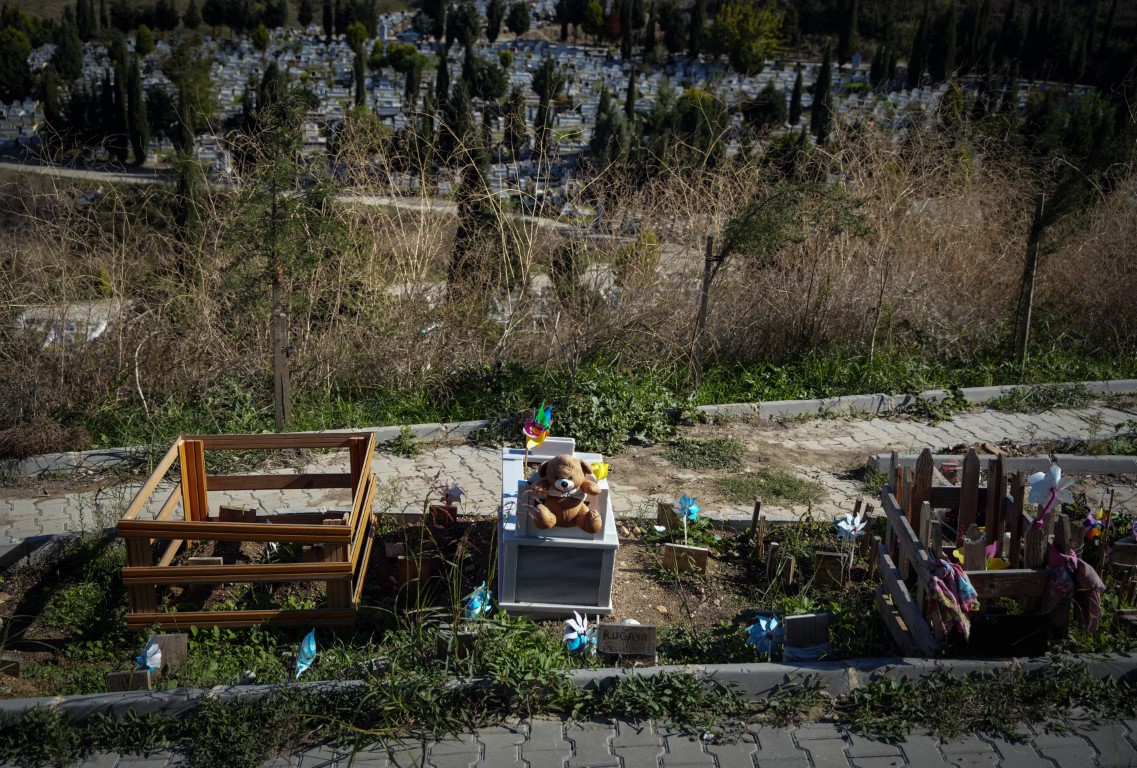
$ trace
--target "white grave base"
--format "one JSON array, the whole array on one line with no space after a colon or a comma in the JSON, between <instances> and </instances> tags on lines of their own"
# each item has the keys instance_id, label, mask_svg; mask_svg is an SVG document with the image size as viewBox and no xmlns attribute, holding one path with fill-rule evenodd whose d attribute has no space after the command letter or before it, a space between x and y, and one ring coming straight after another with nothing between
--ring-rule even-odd
<instances>
[{"instance_id":1,"label":"white grave base","mask_svg":"<svg viewBox=\"0 0 1137 768\"><path fill-rule=\"evenodd\" d=\"M589 505L600 512L603 522L601 532L589 534L577 528L537 529L527 515L533 501L527 483L529 473L524 466L525 451L507 448L502 451L502 506L499 520L498 605L510 613L544 617L567 618L575 611L584 614L610 614L614 563L618 544L607 479L598 481L602 493L588 497ZM539 462L568 452L589 464L602 461L601 454L576 452L574 439L549 437L529 455L530 462Z\"/></svg>"}]
</instances>

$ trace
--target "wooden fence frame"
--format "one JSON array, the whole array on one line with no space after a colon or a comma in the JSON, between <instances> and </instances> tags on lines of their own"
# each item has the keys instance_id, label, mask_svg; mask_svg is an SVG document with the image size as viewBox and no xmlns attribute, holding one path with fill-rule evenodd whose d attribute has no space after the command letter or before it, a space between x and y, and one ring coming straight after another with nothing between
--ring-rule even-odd
<instances>
[{"instance_id":1,"label":"wooden fence frame","mask_svg":"<svg viewBox=\"0 0 1137 768\"><path fill-rule=\"evenodd\" d=\"M125 540L127 562L121 574L130 596L129 628L241 627L266 623L290 626L351 626L355 621L373 541L374 521L373 504L377 481L371 465L377 441L373 432L252 435L180 435L139 491L118 523L118 535ZM293 582L324 581L327 585L327 608L305 610L255 610L170 613L158 611L157 586L171 584ZM351 508L345 517L317 512L257 514L240 521L210 514L208 491L311 489L350 488ZM315 449L349 450L349 473L241 475L207 475L204 451ZM172 564L181 548L198 540L296 543L321 546L322 562L206 566ZM137 517L177 461L179 479L153 520ZM155 561L155 542L170 541Z\"/></svg>"},{"instance_id":2,"label":"wooden fence frame","mask_svg":"<svg viewBox=\"0 0 1137 768\"><path fill-rule=\"evenodd\" d=\"M1027 534L1034 520L1024 512L1027 486L1025 473L1005 473L1001 455L988 460L988 485L980 486L980 459L974 450L969 451L962 464L960 486L933 486L934 471L931 451L925 448L913 469L896 466L895 452L887 486L882 490L881 505L887 524L885 536L877 548L878 566L882 575L882 586L878 591L878 608L895 641L903 649L913 649L926 656L934 656L944 650L946 638L936 636L926 618L932 589L932 556L945 557L939 526L934 525L933 509L949 508L958 511L958 531L966 531L977 518L979 509L985 509L988 536L1001 538L1010 533L1009 569L988 571L983 559L982 568L965 571L981 602L998 597L1009 597L1033 603L1043 597L1050 575L1041 558L1050 535L1069 537L1069 524L1065 519L1055 531L1056 514L1048 515L1045 528L1036 534ZM1065 634L1070 606L1059 604L1052 613L1051 633ZM1027 535L1042 541L1042 548L1025 554L1035 567L1021 567L1020 544Z\"/></svg>"}]
</instances>

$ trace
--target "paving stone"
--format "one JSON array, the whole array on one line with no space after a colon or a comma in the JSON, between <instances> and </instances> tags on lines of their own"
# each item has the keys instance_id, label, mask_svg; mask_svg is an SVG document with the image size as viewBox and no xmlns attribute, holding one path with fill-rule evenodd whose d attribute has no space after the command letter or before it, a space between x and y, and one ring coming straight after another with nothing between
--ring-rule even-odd
<instances>
[{"instance_id":1,"label":"paving stone","mask_svg":"<svg viewBox=\"0 0 1137 768\"><path fill-rule=\"evenodd\" d=\"M909 734L908 739L899 745L900 749L910 765L919 768L949 765L944 756L940 751L937 739L927 734Z\"/></svg>"},{"instance_id":2,"label":"paving stone","mask_svg":"<svg viewBox=\"0 0 1137 768\"><path fill-rule=\"evenodd\" d=\"M441 740L431 745L428 750L428 764L437 768L468 768L479 762L482 756L482 745L478 742L473 734L467 734L460 737Z\"/></svg>"},{"instance_id":3,"label":"paving stone","mask_svg":"<svg viewBox=\"0 0 1137 768\"><path fill-rule=\"evenodd\" d=\"M119 760L119 754L100 753L89 756L80 762L80 768L115 768ZM0 763L0 765L8 765L5 763Z\"/></svg>"},{"instance_id":4,"label":"paving stone","mask_svg":"<svg viewBox=\"0 0 1137 768\"><path fill-rule=\"evenodd\" d=\"M807 768L810 764L807 753L798 747L794 741L790 731L785 729L765 728L758 730L750 729L757 737L759 748L756 753L757 763L760 768L768 766L776 766L782 768L798 767Z\"/></svg>"},{"instance_id":5,"label":"paving stone","mask_svg":"<svg viewBox=\"0 0 1137 768\"><path fill-rule=\"evenodd\" d=\"M481 768L505 768L509 766L523 766L524 764L520 759L520 745L526 741L528 727L521 725L516 727L506 726L482 729L477 735L478 740L482 745L482 760L475 764Z\"/></svg>"},{"instance_id":6,"label":"paving stone","mask_svg":"<svg viewBox=\"0 0 1137 768\"><path fill-rule=\"evenodd\" d=\"M898 755L894 756L880 756L851 758L848 763L854 768L901 768L908 765L903 756Z\"/></svg>"},{"instance_id":7,"label":"paving stone","mask_svg":"<svg viewBox=\"0 0 1137 768\"><path fill-rule=\"evenodd\" d=\"M148 755L126 755L120 756L116 768L164 768L170 764L171 754L163 752L159 752Z\"/></svg>"},{"instance_id":8,"label":"paving stone","mask_svg":"<svg viewBox=\"0 0 1137 768\"><path fill-rule=\"evenodd\" d=\"M650 722L636 723L621 720L616 722L616 735L611 741L612 749L642 747L652 747L661 746L663 742L662 737L656 733Z\"/></svg>"},{"instance_id":9,"label":"paving stone","mask_svg":"<svg viewBox=\"0 0 1137 768\"><path fill-rule=\"evenodd\" d=\"M1000 759L998 763L999 768L1054 768L1054 762L1042 757L1030 742L1014 741L1001 737L985 737L984 740L989 741L999 753Z\"/></svg>"},{"instance_id":10,"label":"paving stone","mask_svg":"<svg viewBox=\"0 0 1137 768\"><path fill-rule=\"evenodd\" d=\"M747 733L735 742L716 744L712 743L706 745L706 752L714 758L718 768L753 768L756 764L755 760L758 746L753 734Z\"/></svg>"},{"instance_id":11,"label":"paving stone","mask_svg":"<svg viewBox=\"0 0 1137 768\"><path fill-rule=\"evenodd\" d=\"M671 768L678 766L715 766L715 758L704 750L704 743L698 734L675 731L668 731L664 733L666 752L663 762L666 767Z\"/></svg>"},{"instance_id":12,"label":"paving stone","mask_svg":"<svg viewBox=\"0 0 1137 768\"><path fill-rule=\"evenodd\" d=\"M847 734L850 744L846 751L850 758L888 757L901 756L902 752L899 746L868 738L855 734Z\"/></svg>"},{"instance_id":13,"label":"paving stone","mask_svg":"<svg viewBox=\"0 0 1137 768\"><path fill-rule=\"evenodd\" d=\"M848 768L849 761L844 751L847 745L843 739L831 739L812 739L804 742L799 740L799 745L807 750L814 768Z\"/></svg>"},{"instance_id":14,"label":"paving stone","mask_svg":"<svg viewBox=\"0 0 1137 768\"><path fill-rule=\"evenodd\" d=\"M1123 722L1109 722L1092 729L1082 729L1078 732L1089 741L1098 754L1098 765L1114 768L1137 766L1137 750L1133 746L1132 726Z\"/></svg>"},{"instance_id":15,"label":"paving stone","mask_svg":"<svg viewBox=\"0 0 1137 768\"><path fill-rule=\"evenodd\" d=\"M573 723L566 728L565 737L572 745L573 754L568 763L568 768L600 768L604 766L619 766L620 762L611 751L611 741L616 735L615 722L593 722Z\"/></svg>"},{"instance_id":16,"label":"paving stone","mask_svg":"<svg viewBox=\"0 0 1137 768\"><path fill-rule=\"evenodd\" d=\"M1055 761L1061 766L1077 766L1092 765L1096 755L1095 750L1085 738L1077 734L1042 733L1035 736L1032 741L1037 750L1044 756Z\"/></svg>"}]
</instances>

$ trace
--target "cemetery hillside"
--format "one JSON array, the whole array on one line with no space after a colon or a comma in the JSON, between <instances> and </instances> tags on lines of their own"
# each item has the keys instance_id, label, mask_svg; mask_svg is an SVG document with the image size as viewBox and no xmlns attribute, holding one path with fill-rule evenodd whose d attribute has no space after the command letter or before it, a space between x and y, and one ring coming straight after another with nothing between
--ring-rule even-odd
<instances>
[{"instance_id":1,"label":"cemetery hillside","mask_svg":"<svg viewBox=\"0 0 1137 768\"><path fill-rule=\"evenodd\" d=\"M522 416L545 398L558 405L558 428L595 452L659 439L694 405L983 385L1121 378L1137 376L1137 7L1121 0L693 0L424 0L411 4L374 0L69 0L55 4L4 1L0 21L0 460L99 447L150 445L159 456L179 434L260 433Z\"/></svg>"}]
</instances>

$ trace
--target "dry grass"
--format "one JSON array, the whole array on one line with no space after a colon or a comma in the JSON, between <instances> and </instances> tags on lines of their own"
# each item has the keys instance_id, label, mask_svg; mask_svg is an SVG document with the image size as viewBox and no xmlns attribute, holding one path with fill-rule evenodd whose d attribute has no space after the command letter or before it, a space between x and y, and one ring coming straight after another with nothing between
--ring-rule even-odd
<instances>
[{"instance_id":1,"label":"dry grass","mask_svg":"<svg viewBox=\"0 0 1137 768\"><path fill-rule=\"evenodd\" d=\"M514 361L568 371L602 355L631 365L689 361L706 234L718 236L729 217L772 181L758 162L736 162L691 170L645 185L626 184L608 174L584 187L579 198L584 205L603 199L603 226L599 232L516 215L485 191L502 225L483 245L487 255L512 247L511 259L482 257L469 291L457 292L446 281L456 222L455 205L443 198L400 195L397 158L380 142L344 149L339 164L369 183L351 190L352 199L328 207L317 229L288 230L301 264L285 273L293 392L309 399L379 390L438 392L456 369ZM107 187L98 205L76 206L80 185L19 178L0 187L6 233L0 248L0 387L6 403L0 430L40 419L141 405L148 412L169 400L210 396L224 390L262 402L271 374L269 283L263 241L247 213L252 186L211 194L203 208L204 240L190 248L176 241L168 216L169 190ZM865 128L816 150L805 173L828 179L861 201L868 233L864 238L812 229L760 267L736 257L714 284L705 348L709 361L751 363L828 345L866 350L914 343L945 352L986 346L1004 334L1016 297L1036 179L1004 158L998 144L971 137L965 143L914 130L903 140ZM1132 185L1124 186L1053 238L1057 246L1042 264L1037 293L1038 316L1076 337L1132 344L1137 271L1131 258L1137 234ZM96 343L48 348L11 331L15 319L28 305L61 304L103 297L129 299L109 334ZM553 265L554 254L567 246L577 257L575 281ZM457 171L444 171L431 183L458 182Z\"/></svg>"}]
</instances>

